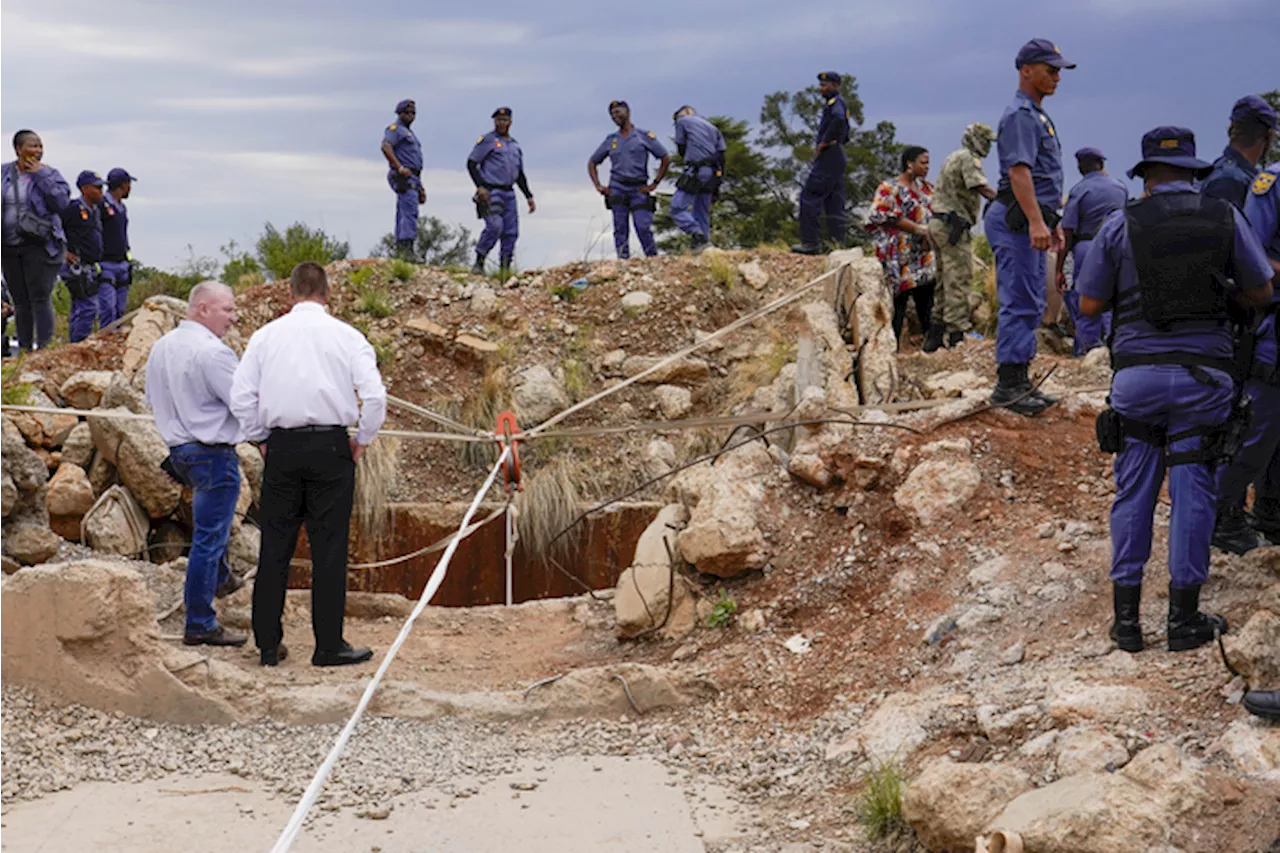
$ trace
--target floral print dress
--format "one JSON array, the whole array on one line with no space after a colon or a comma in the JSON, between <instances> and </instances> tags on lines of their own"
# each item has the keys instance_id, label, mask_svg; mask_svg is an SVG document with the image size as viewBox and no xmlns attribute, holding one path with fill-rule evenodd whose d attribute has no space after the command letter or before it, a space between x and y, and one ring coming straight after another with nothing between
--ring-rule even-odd
<instances>
[{"instance_id":1,"label":"floral print dress","mask_svg":"<svg viewBox=\"0 0 1280 853\"><path fill-rule=\"evenodd\" d=\"M934 186L926 180L919 180L915 186L905 186L896 177L879 185L873 200L867 223L867 229L873 238L876 255L883 267L886 284L893 296L923 284L933 283L935 276L935 267L932 247L928 239L899 229L894 224L899 218L925 225L932 216L931 205Z\"/></svg>"}]
</instances>

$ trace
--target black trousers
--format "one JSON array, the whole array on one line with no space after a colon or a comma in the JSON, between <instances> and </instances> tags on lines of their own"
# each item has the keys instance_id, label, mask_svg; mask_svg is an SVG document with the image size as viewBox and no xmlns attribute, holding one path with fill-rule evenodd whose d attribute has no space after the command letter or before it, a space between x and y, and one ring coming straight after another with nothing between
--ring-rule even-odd
<instances>
[{"instance_id":1,"label":"black trousers","mask_svg":"<svg viewBox=\"0 0 1280 853\"><path fill-rule=\"evenodd\" d=\"M21 349L27 351L47 345L54 335L55 315L51 299L57 276L65 258L65 252L60 250L56 256L49 256L45 244L31 244L15 247L5 246L0 254L0 265L12 299L17 338Z\"/></svg>"},{"instance_id":2,"label":"black trousers","mask_svg":"<svg viewBox=\"0 0 1280 853\"><path fill-rule=\"evenodd\" d=\"M922 332L927 335L930 327L935 293L935 283L930 282L916 286L909 290L896 294L894 298L894 310L892 323L895 339L900 339L904 327L909 299L913 300Z\"/></svg>"},{"instance_id":3,"label":"black trousers","mask_svg":"<svg viewBox=\"0 0 1280 853\"><path fill-rule=\"evenodd\" d=\"M283 638L282 618L290 563L301 527L305 522L312 556L312 620L317 651L334 651L342 648L349 530L354 496L355 470L346 430L339 427L315 432L275 430L268 439L259 518L262 536L259 564L254 586L252 620L256 645L261 649L273 649Z\"/></svg>"}]
</instances>

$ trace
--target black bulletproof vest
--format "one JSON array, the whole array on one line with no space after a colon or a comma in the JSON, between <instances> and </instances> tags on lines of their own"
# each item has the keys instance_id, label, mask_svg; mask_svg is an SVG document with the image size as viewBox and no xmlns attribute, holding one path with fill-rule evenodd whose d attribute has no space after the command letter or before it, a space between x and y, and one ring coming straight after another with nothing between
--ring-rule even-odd
<instances>
[{"instance_id":1,"label":"black bulletproof vest","mask_svg":"<svg viewBox=\"0 0 1280 853\"><path fill-rule=\"evenodd\" d=\"M1163 332L1228 325L1227 271L1231 258L1236 227L1231 203L1192 192L1161 193L1129 203L1126 208L1128 236L1135 260L1139 287L1114 313L1115 326L1141 319Z\"/></svg>"}]
</instances>

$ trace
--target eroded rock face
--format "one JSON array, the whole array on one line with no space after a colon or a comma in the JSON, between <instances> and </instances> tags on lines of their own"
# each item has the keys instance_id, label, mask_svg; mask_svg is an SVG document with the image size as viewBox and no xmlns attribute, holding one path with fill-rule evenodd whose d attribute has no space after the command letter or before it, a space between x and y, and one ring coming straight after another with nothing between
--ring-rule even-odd
<instances>
[{"instance_id":1,"label":"eroded rock face","mask_svg":"<svg viewBox=\"0 0 1280 853\"><path fill-rule=\"evenodd\" d=\"M840 270L837 280L829 290L831 300L849 320L846 334L858 354L857 365L858 386L862 402L872 404L892 402L898 383L897 342L892 329L892 299L884 283L880 264L875 259L865 256L859 248L829 253L827 261L827 270Z\"/></svg>"},{"instance_id":2,"label":"eroded rock face","mask_svg":"<svg viewBox=\"0 0 1280 853\"><path fill-rule=\"evenodd\" d=\"M91 431L87 422L79 422L70 432L62 445L62 462L76 465L87 471L91 464L95 450L93 443Z\"/></svg>"},{"instance_id":3,"label":"eroded rock face","mask_svg":"<svg viewBox=\"0 0 1280 853\"><path fill-rule=\"evenodd\" d=\"M513 392L513 398L522 423L529 426L543 422L569 406L569 398L564 388L547 367L540 364L524 370Z\"/></svg>"},{"instance_id":4,"label":"eroded rock face","mask_svg":"<svg viewBox=\"0 0 1280 853\"><path fill-rule=\"evenodd\" d=\"M46 562L55 556L61 543L61 538L46 526L27 523L8 525L4 532L3 543L3 551L24 565L38 565Z\"/></svg>"},{"instance_id":5,"label":"eroded rock face","mask_svg":"<svg viewBox=\"0 0 1280 853\"><path fill-rule=\"evenodd\" d=\"M691 507L689 524L679 537L679 546L684 559L696 566L699 571L725 577L733 577L745 571L762 567L766 558L765 543L757 515L764 492L759 476L774 466L772 458L760 445L753 443L721 458L720 463L714 466L707 463L691 468L676 477L669 490L670 495Z\"/></svg>"},{"instance_id":6,"label":"eroded rock face","mask_svg":"<svg viewBox=\"0 0 1280 853\"><path fill-rule=\"evenodd\" d=\"M1258 610L1239 632L1225 635L1223 639L1228 659L1234 667L1252 683L1270 689L1272 685L1280 685L1280 617L1269 610Z\"/></svg>"},{"instance_id":7,"label":"eroded rock face","mask_svg":"<svg viewBox=\"0 0 1280 853\"><path fill-rule=\"evenodd\" d=\"M165 334L172 330L186 315L187 305L185 301L162 295L156 295L146 299L133 319L122 359L122 371L130 381L145 365L152 346Z\"/></svg>"},{"instance_id":8,"label":"eroded rock face","mask_svg":"<svg viewBox=\"0 0 1280 853\"><path fill-rule=\"evenodd\" d=\"M962 508L977 491L981 483L981 473L969 457L968 442L935 442L920 449L923 460L914 468L894 494L894 501L902 509L915 517L921 524L928 525L936 523Z\"/></svg>"},{"instance_id":9,"label":"eroded rock face","mask_svg":"<svg viewBox=\"0 0 1280 853\"><path fill-rule=\"evenodd\" d=\"M902 803L903 818L914 829L919 840L931 850L949 853L971 853L974 848L974 838L1015 798L1033 788L1028 775L1015 767L973 763L956 763L943 757L930 762L904 792Z\"/></svg>"},{"instance_id":10,"label":"eroded rock face","mask_svg":"<svg viewBox=\"0 0 1280 853\"><path fill-rule=\"evenodd\" d=\"M689 512L683 505L673 504L663 508L640 537L632 564L619 578L614 599L617 634L628 638L659 629L664 636L684 636L696 626L696 606L690 586L677 569L680 558L678 534L689 518Z\"/></svg>"}]
</instances>

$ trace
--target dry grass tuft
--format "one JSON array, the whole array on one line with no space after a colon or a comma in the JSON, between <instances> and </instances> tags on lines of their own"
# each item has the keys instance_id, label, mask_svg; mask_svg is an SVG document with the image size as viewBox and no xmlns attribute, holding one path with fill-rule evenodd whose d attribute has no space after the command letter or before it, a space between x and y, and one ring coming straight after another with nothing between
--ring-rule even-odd
<instances>
[{"instance_id":1,"label":"dry grass tuft","mask_svg":"<svg viewBox=\"0 0 1280 853\"><path fill-rule=\"evenodd\" d=\"M516 496L518 538L530 556L562 558L567 557L576 538L571 532L552 544L552 539L572 523L581 511L582 497L577 484L587 476L586 470L570 458L562 456L539 470L526 480L523 491Z\"/></svg>"},{"instance_id":2,"label":"dry grass tuft","mask_svg":"<svg viewBox=\"0 0 1280 853\"><path fill-rule=\"evenodd\" d=\"M729 376L730 394L730 402L736 403L750 398L756 389L769 385L775 380L785 366L796 358L797 345L794 340L787 340L775 329L770 329L772 341L768 351L751 357L735 365Z\"/></svg>"},{"instance_id":3,"label":"dry grass tuft","mask_svg":"<svg viewBox=\"0 0 1280 853\"><path fill-rule=\"evenodd\" d=\"M354 520L361 540L378 549L386 542L390 529L390 513L391 493L397 479L399 440L379 436L364 452L356 467L354 498Z\"/></svg>"},{"instance_id":4,"label":"dry grass tuft","mask_svg":"<svg viewBox=\"0 0 1280 853\"><path fill-rule=\"evenodd\" d=\"M496 424L498 414L511 408L511 403L507 368L501 365L489 362L478 394L467 394L457 412L457 419L468 426L492 432ZM460 444L463 460L469 467L487 471L497 460L499 452L496 445L491 443L468 442Z\"/></svg>"}]
</instances>

